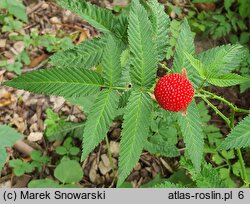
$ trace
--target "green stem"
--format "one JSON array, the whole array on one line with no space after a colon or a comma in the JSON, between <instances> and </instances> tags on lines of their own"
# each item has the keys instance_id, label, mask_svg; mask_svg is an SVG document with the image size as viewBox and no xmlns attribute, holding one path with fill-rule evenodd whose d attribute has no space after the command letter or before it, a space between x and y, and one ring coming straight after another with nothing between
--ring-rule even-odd
<instances>
[{"instance_id":1,"label":"green stem","mask_svg":"<svg viewBox=\"0 0 250 204\"><path fill-rule=\"evenodd\" d=\"M209 101L208 102L207 98L201 95L200 97L214 110L217 114L221 116L222 119L226 122L229 127L230 125L230 120L220 111Z\"/></svg>"},{"instance_id":2,"label":"green stem","mask_svg":"<svg viewBox=\"0 0 250 204\"><path fill-rule=\"evenodd\" d=\"M235 112L239 112L243 113L250 114L250 110L243 109L235 107Z\"/></svg>"},{"instance_id":3,"label":"green stem","mask_svg":"<svg viewBox=\"0 0 250 204\"><path fill-rule=\"evenodd\" d=\"M206 81L206 79L204 79L201 84L199 88L198 89L198 90L202 90L202 88Z\"/></svg>"},{"instance_id":4,"label":"green stem","mask_svg":"<svg viewBox=\"0 0 250 204\"><path fill-rule=\"evenodd\" d=\"M166 66L166 65L159 63L160 66L165 69L169 72L171 72L173 71Z\"/></svg>"},{"instance_id":5,"label":"green stem","mask_svg":"<svg viewBox=\"0 0 250 204\"><path fill-rule=\"evenodd\" d=\"M210 98L219 100L223 102L229 106L230 108L236 112L246 113L249 114L250 112L250 110L243 109L239 108L231 103L231 102L228 101L222 97L219 96L215 94L205 90L201 90L201 92L205 93Z\"/></svg>"},{"instance_id":6,"label":"green stem","mask_svg":"<svg viewBox=\"0 0 250 204\"><path fill-rule=\"evenodd\" d=\"M244 161L242 155L241 149L237 149L238 158L240 163L242 175L241 175L243 180L248 187L249 185L249 184L246 170Z\"/></svg>"},{"instance_id":7,"label":"green stem","mask_svg":"<svg viewBox=\"0 0 250 204\"><path fill-rule=\"evenodd\" d=\"M132 88L127 87L123 87L113 86L109 86L105 85L100 88L103 88L111 89L120 90L127 91L131 89ZM139 89L138 88L137 86L137 88L138 90L142 91L142 92L146 92L150 93L151 91L152 90L143 87L139 87L141 89Z\"/></svg>"},{"instance_id":8,"label":"green stem","mask_svg":"<svg viewBox=\"0 0 250 204\"><path fill-rule=\"evenodd\" d=\"M217 169L218 169L229 166L229 164L225 164L217 167L214 168Z\"/></svg>"},{"instance_id":9,"label":"green stem","mask_svg":"<svg viewBox=\"0 0 250 204\"><path fill-rule=\"evenodd\" d=\"M115 172L114 168L115 170L113 160L112 158L111 151L108 138L107 133L105 139L106 139L106 143L108 152L108 156L109 160L112 170L113 177L115 177Z\"/></svg>"}]
</instances>

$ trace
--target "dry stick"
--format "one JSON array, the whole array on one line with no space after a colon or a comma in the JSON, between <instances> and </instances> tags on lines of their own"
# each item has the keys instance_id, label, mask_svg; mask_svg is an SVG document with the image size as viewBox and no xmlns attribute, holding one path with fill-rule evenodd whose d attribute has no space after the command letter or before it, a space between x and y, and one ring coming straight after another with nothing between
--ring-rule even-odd
<instances>
[{"instance_id":1,"label":"dry stick","mask_svg":"<svg viewBox=\"0 0 250 204\"><path fill-rule=\"evenodd\" d=\"M60 25L65 27L72 28L76 30L78 30L82 32L86 32L86 30L78 26L68 24L62 23L51 22L51 24Z\"/></svg>"},{"instance_id":2,"label":"dry stick","mask_svg":"<svg viewBox=\"0 0 250 204\"><path fill-rule=\"evenodd\" d=\"M27 12L27 15L29 15L41 7L41 6L46 2L42 1L40 2L32 8Z\"/></svg>"},{"instance_id":3,"label":"dry stick","mask_svg":"<svg viewBox=\"0 0 250 204\"><path fill-rule=\"evenodd\" d=\"M23 139L18 140L14 145L14 148L18 150L20 152L26 155L30 155L31 153L34 149L23 141Z\"/></svg>"}]
</instances>

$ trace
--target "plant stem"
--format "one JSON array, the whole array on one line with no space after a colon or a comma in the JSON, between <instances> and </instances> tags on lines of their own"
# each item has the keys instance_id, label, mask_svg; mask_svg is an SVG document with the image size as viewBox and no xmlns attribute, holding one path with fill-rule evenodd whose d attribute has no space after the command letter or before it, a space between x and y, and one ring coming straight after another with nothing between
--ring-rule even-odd
<instances>
[{"instance_id":1,"label":"plant stem","mask_svg":"<svg viewBox=\"0 0 250 204\"><path fill-rule=\"evenodd\" d=\"M250 112L250 110L243 109L239 108L231 103L231 102L228 101L222 97L219 96L215 94L205 90L202 90L200 91L208 95L209 98L216 99L221 101L228 105L230 108L236 112L246 113L249 114Z\"/></svg>"},{"instance_id":2,"label":"plant stem","mask_svg":"<svg viewBox=\"0 0 250 204\"><path fill-rule=\"evenodd\" d=\"M238 158L240 163L242 175L241 175L243 180L248 187L249 185L249 184L246 171L245 164L242 156L241 149L237 149Z\"/></svg>"},{"instance_id":3,"label":"plant stem","mask_svg":"<svg viewBox=\"0 0 250 204\"><path fill-rule=\"evenodd\" d=\"M159 63L160 66L165 69L169 72L171 72L173 71L166 66L166 65Z\"/></svg>"},{"instance_id":4,"label":"plant stem","mask_svg":"<svg viewBox=\"0 0 250 204\"><path fill-rule=\"evenodd\" d=\"M214 168L214 169L218 169L229 166L228 164L226 164L219 166Z\"/></svg>"},{"instance_id":5,"label":"plant stem","mask_svg":"<svg viewBox=\"0 0 250 204\"><path fill-rule=\"evenodd\" d=\"M199 88L198 89L198 90L202 90L202 88L206 81L206 79L204 79L201 84Z\"/></svg>"},{"instance_id":6,"label":"plant stem","mask_svg":"<svg viewBox=\"0 0 250 204\"><path fill-rule=\"evenodd\" d=\"M109 160L112 170L113 177L115 177L115 173L113 159L112 158L110 146L107 134L106 133L106 138L105 136L108 153L108 156Z\"/></svg>"},{"instance_id":7,"label":"plant stem","mask_svg":"<svg viewBox=\"0 0 250 204\"><path fill-rule=\"evenodd\" d=\"M222 119L226 122L229 127L230 125L230 121L222 112L217 109L217 107L215 107L212 103L207 100L207 98L201 95L200 97L214 110L217 114L221 116Z\"/></svg>"}]
</instances>

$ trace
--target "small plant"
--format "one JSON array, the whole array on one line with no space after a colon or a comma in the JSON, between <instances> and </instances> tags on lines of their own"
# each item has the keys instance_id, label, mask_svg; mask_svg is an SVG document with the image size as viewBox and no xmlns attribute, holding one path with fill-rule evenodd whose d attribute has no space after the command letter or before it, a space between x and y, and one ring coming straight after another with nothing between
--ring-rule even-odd
<instances>
[{"instance_id":1,"label":"small plant","mask_svg":"<svg viewBox=\"0 0 250 204\"><path fill-rule=\"evenodd\" d=\"M31 158L32 160L31 162L27 162L23 161L20 159L15 159L10 161L10 166L14 168L14 172L16 176L20 176L26 173L30 173L36 169L37 167L38 171L41 171L43 166L47 164L50 160L51 159L47 156L41 155L43 154L39 151L34 150L31 154Z\"/></svg>"},{"instance_id":2,"label":"small plant","mask_svg":"<svg viewBox=\"0 0 250 204\"><path fill-rule=\"evenodd\" d=\"M249 1L242 0L236 1L229 1L225 0L222 4L218 4L216 10L214 5L214 9L206 9L202 11L198 11L196 7L195 8L195 3L211 3L211 1L197 0L193 0L191 5L189 5L193 8L189 10L187 17L192 27L195 31L204 33L210 36L214 39L219 39L224 38L224 41L226 38L232 43L248 44L250 35L247 31L247 22L249 19L250 12L249 5ZM216 0L214 2L220 2Z\"/></svg>"},{"instance_id":3,"label":"small plant","mask_svg":"<svg viewBox=\"0 0 250 204\"><path fill-rule=\"evenodd\" d=\"M224 182L219 173L204 161L204 143L205 135L199 110L193 96L193 90L186 97L184 89L194 87L195 91L194 98L200 98L220 116L231 129L231 133L221 143L216 149L218 151L236 149L240 168L239 174L245 187L249 185L249 180L247 176L246 169L242 155L242 148L250 146L249 134L250 116L246 117L234 128L234 116L237 111L248 115L250 110L240 109L225 99L207 90L208 86L226 87L248 82L249 78L232 73L240 64L245 51L241 45L226 45L210 49L198 55L195 53L194 36L186 20L182 22L176 45L172 69L165 67L168 73L161 81L171 76L177 76L185 67L189 81L193 86L186 82L180 93L173 93L185 97L185 103L181 108L186 108L187 115L183 116L178 112L170 112L164 110L151 98L157 79L156 74L158 65L164 67L161 61L165 58L169 39L169 18L164 11L164 7L155 0L151 0L145 5L140 4L139 0L132 1L128 14L122 12L118 15L113 15L111 11L97 7L84 1L70 0L58 0L59 4L77 14L101 32L99 37L85 41L71 49L58 52L50 58L50 63L57 68L34 71L20 76L3 84L9 86L30 91L35 93L62 96L80 101L82 97L91 97L96 96L92 103L82 136L82 152L81 161L85 160L100 142L106 139L110 160L112 161L107 133L112 122L118 115L123 118L121 138L117 186L121 186L138 161L143 149L148 149L152 153L175 157L180 155L176 145L178 138L183 139L185 146L185 156L181 156L184 168L188 170L199 187L203 186L212 187L224 187ZM57 168L65 167L61 173L55 170L55 175L62 183L78 182L80 178L80 173L72 180L63 179L60 173L66 174L65 179L70 174L73 163L65 165L62 163ZM215 106L211 103L210 99L218 100L229 106L231 111L230 116L226 116ZM205 179L209 179L209 184L205 185Z\"/></svg>"},{"instance_id":4,"label":"small plant","mask_svg":"<svg viewBox=\"0 0 250 204\"><path fill-rule=\"evenodd\" d=\"M0 19L0 23L3 24L2 28L2 32L10 32L16 30L20 30L18 29L22 28L23 22L27 22L28 18L27 19L26 9L21 0L2 0L0 3L0 12L1 16Z\"/></svg>"},{"instance_id":5,"label":"small plant","mask_svg":"<svg viewBox=\"0 0 250 204\"><path fill-rule=\"evenodd\" d=\"M66 118L61 117L57 114L52 111L51 109L47 109L46 112L47 115L45 121L45 134L46 138L50 141L62 141L66 135L67 135L75 131L80 131L81 133L84 126L84 123L74 123L67 121L66 122Z\"/></svg>"},{"instance_id":6,"label":"small plant","mask_svg":"<svg viewBox=\"0 0 250 204\"><path fill-rule=\"evenodd\" d=\"M58 155L74 156L78 155L80 151L81 150L77 147L74 147L72 143L72 138L68 137L70 138L68 138L64 141L63 146L60 146L56 148L56 153L60 154Z\"/></svg>"},{"instance_id":7,"label":"small plant","mask_svg":"<svg viewBox=\"0 0 250 204\"><path fill-rule=\"evenodd\" d=\"M65 157L60 161L60 162L55 169L54 173L54 177L59 180L55 181L51 179L47 179L33 180L28 184L28 187L33 188L76 188L80 186L74 183L76 183L80 181L82 179L83 175L82 169L78 162L74 160L70 160L69 158ZM62 182L61 183L60 185L58 181Z\"/></svg>"}]
</instances>

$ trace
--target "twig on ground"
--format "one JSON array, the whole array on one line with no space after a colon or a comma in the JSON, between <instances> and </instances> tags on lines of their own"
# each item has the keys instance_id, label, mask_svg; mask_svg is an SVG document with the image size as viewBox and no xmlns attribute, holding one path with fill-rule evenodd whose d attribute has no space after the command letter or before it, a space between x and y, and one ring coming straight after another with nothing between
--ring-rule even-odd
<instances>
[{"instance_id":1,"label":"twig on ground","mask_svg":"<svg viewBox=\"0 0 250 204\"><path fill-rule=\"evenodd\" d=\"M23 139L20 140L19 140L14 144L14 148L18 150L20 152L26 155L30 155L31 153L34 149L23 141Z\"/></svg>"}]
</instances>

